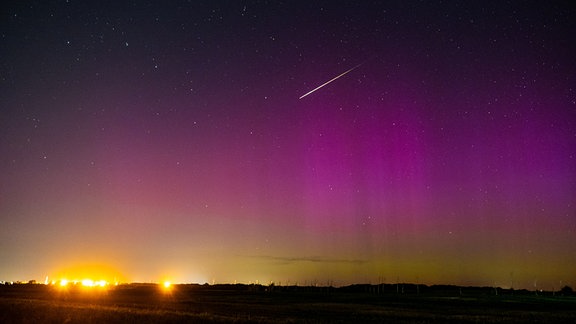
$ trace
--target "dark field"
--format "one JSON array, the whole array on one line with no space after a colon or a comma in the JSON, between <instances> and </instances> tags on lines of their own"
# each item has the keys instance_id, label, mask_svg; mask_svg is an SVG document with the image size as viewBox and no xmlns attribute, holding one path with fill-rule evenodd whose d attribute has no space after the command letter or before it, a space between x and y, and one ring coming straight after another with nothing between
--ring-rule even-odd
<instances>
[{"instance_id":1,"label":"dark field","mask_svg":"<svg viewBox=\"0 0 576 324\"><path fill-rule=\"evenodd\" d=\"M300 287L276 287L253 285L176 285L167 290L152 284L132 284L106 288L65 287L25 284L0 287L0 323L236 323L464 323L576 323L576 297L523 291L497 290L490 288L462 288L451 286L406 286L386 285L375 286L361 285L340 288Z\"/></svg>"}]
</instances>

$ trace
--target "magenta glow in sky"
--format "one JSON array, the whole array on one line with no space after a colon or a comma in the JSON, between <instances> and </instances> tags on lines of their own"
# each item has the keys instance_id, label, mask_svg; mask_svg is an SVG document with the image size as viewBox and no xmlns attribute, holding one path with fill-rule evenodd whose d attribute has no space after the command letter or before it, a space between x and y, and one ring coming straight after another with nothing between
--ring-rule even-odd
<instances>
[{"instance_id":1,"label":"magenta glow in sky","mask_svg":"<svg viewBox=\"0 0 576 324\"><path fill-rule=\"evenodd\" d=\"M267 4L258 2L209 2L186 4L146 2L108 5L69 3L3 5L1 21L0 154L0 280L42 279L71 268L97 264L114 269L129 281L217 282L350 283L395 281L549 289L559 289L561 284L576 285L576 254L572 253L576 230L576 64L574 10L561 2L537 4L516 1L449 4L300 2ZM339 75L337 79L307 95L301 96Z\"/></svg>"}]
</instances>

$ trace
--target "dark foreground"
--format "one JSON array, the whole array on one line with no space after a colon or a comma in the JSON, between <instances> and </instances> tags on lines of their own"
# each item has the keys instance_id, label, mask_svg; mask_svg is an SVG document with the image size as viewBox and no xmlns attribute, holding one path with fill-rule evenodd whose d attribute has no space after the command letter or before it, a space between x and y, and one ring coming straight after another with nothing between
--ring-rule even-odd
<instances>
[{"instance_id":1,"label":"dark foreground","mask_svg":"<svg viewBox=\"0 0 576 324\"><path fill-rule=\"evenodd\" d=\"M158 285L146 284L132 284L106 288L67 287L36 285L22 285L0 286L0 323L329 323L539 323L557 323L576 322L576 297L529 292L498 291L490 288L426 287L411 292L408 286L404 294L397 285L365 286L355 286L340 288L298 287L273 287L238 285L201 286L197 285L176 285L167 290Z\"/></svg>"}]
</instances>

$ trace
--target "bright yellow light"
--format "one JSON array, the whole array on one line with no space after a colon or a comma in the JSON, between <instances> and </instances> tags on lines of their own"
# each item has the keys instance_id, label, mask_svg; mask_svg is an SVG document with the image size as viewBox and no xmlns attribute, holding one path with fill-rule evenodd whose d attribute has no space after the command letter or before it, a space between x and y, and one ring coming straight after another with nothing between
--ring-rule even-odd
<instances>
[{"instance_id":1,"label":"bright yellow light","mask_svg":"<svg viewBox=\"0 0 576 324\"><path fill-rule=\"evenodd\" d=\"M60 282L61 287L62 286L66 286L68 284L68 280L64 279L63 278Z\"/></svg>"},{"instance_id":2,"label":"bright yellow light","mask_svg":"<svg viewBox=\"0 0 576 324\"><path fill-rule=\"evenodd\" d=\"M126 278L117 270L105 264L99 263L76 263L64 266L50 274L51 277L62 278L71 278L75 279L77 284L84 286L102 286L101 281L105 282L105 286L112 282L125 282ZM91 284L85 280L92 280ZM73 283L70 279L69 284Z\"/></svg>"},{"instance_id":3,"label":"bright yellow light","mask_svg":"<svg viewBox=\"0 0 576 324\"><path fill-rule=\"evenodd\" d=\"M83 286L90 287L94 286L94 281L90 279L83 279L81 283Z\"/></svg>"},{"instance_id":4,"label":"bright yellow light","mask_svg":"<svg viewBox=\"0 0 576 324\"><path fill-rule=\"evenodd\" d=\"M167 289L171 287L171 282L169 281L165 281L163 284L165 289L166 287Z\"/></svg>"},{"instance_id":5,"label":"bright yellow light","mask_svg":"<svg viewBox=\"0 0 576 324\"><path fill-rule=\"evenodd\" d=\"M85 279L81 281L81 284L86 287L103 287L107 286L108 282L104 280L94 281L91 279Z\"/></svg>"}]
</instances>

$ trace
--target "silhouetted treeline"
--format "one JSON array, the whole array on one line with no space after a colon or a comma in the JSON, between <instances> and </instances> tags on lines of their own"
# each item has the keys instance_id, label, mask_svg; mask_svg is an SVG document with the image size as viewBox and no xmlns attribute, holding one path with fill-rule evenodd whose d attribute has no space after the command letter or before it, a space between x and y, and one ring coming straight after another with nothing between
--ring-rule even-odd
<instances>
[{"instance_id":1,"label":"silhouetted treeline","mask_svg":"<svg viewBox=\"0 0 576 324\"><path fill-rule=\"evenodd\" d=\"M447 285L430 285L407 283L383 284L356 284L339 287L314 285L310 286L288 285L277 285L273 283L268 285L256 284L218 284L212 285L207 284L179 284L174 286L186 289L207 291L211 290L218 291L226 291L235 292L239 291L252 292L303 292L324 294L341 293L352 293L378 295L428 295L452 297L458 296L507 295L529 295L564 296L576 296L572 288L568 286L563 287L557 291L528 290L524 289L517 290L513 289L506 289L498 287L482 287ZM130 284L123 284L114 288L124 294L156 294L158 284L150 283L132 283ZM4 282L2 286L30 286L43 287L44 285L32 280L28 282Z\"/></svg>"}]
</instances>

